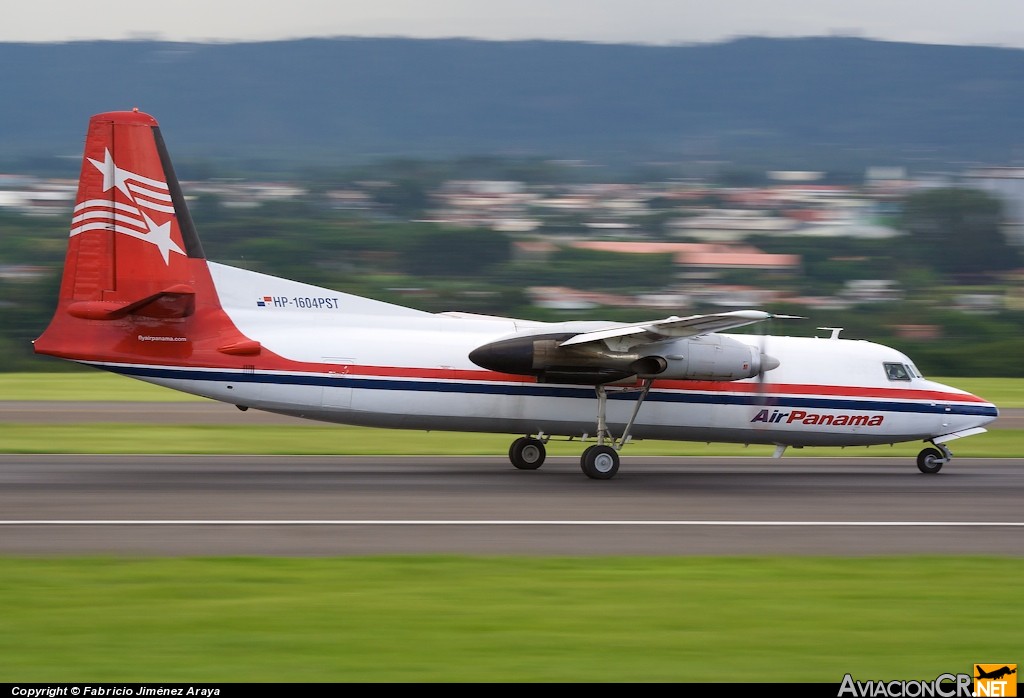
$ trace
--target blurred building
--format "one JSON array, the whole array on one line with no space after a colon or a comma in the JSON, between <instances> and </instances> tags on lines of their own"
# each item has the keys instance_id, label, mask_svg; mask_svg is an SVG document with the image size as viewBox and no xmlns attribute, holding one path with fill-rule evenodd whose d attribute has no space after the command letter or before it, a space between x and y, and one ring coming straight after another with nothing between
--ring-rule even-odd
<instances>
[{"instance_id":1,"label":"blurred building","mask_svg":"<svg viewBox=\"0 0 1024 698\"><path fill-rule=\"evenodd\" d=\"M1000 199L1004 203L1005 232L1009 241L1015 244L1024 245L1024 168L1016 167L989 167L973 169L964 173L964 183L968 186L986 191Z\"/></svg>"}]
</instances>

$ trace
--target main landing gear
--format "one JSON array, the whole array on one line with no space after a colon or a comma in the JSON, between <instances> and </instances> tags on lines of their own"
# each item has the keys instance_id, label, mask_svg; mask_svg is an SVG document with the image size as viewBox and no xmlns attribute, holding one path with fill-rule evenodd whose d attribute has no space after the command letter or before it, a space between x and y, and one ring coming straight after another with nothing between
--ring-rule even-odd
<instances>
[{"instance_id":1,"label":"main landing gear","mask_svg":"<svg viewBox=\"0 0 1024 698\"><path fill-rule=\"evenodd\" d=\"M932 442L935 447L923 449L917 456L917 467L922 473L929 474L934 474L939 472L944 464L948 463L952 458L952 452L943 444L936 444Z\"/></svg>"},{"instance_id":2,"label":"main landing gear","mask_svg":"<svg viewBox=\"0 0 1024 698\"><path fill-rule=\"evenodd\" d=\"M580 466L583 473L591 479L605 480L610 479L618 472L620 460L618 451L628 442L630 432L643 402L649 393L653 379L644 379L640 387L614 388L614 392L624 392L635 391L639 392L633 411L619 439L613 437L607 425L606 416L608 389L603 385L597 385L596 390L598 402L597 428L596 433L597 443L586 448L580 458ZM517 469L530 470L539 468L544 463L546 452L545 447L546 439L527 436L516 439L511 445L509 451L509 460Z\"/></svg>"},{"instance_id":3,"label":"main landing gear","mask_svg":"<svg viewBox=\"0 0 1024 698\"><path fill-rule=\"evenodd\" d=\"M580 460L580 466L583 473L593 479L611 479L618 472L620 461L618 453L614 447L603 444L599 444L591 446L584 450Z\"/></svg>"},{"instance_id":4,"label":"main landing gear","mask_svg":"<svg viewBox=\"0 0 1024 698\"><path fill-rule=\"evenodd\" d=\"M545 442L540 439L529 437L520 437L511 444L508 454L509 460L517 469L526 470L534 470L540 468L544 461L546 456Z\"/></svg>"}]
</instances>

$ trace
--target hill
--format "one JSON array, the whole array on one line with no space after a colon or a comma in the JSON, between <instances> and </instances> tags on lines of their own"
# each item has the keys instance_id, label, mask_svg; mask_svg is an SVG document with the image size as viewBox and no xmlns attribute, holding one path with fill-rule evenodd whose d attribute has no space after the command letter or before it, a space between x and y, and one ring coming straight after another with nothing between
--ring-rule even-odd
<instances>
[{"instance_id":1,"label":"hill","mask_svg":"<svg viewBox=\"0 0 1024 698\"><path fill-rule=\"evenodd\" d=\"M802 39L742 39L720 44L663 47L544 41L494 42L467 40L365 39L344 38L232 44L202 44L141 41L46 44L0 43L4 98L0 103L0 167L20 158L78 155L87 117L96 112L137 106L159 118L177 158L206 155L269 162L308 160L355 160L389 156L439 157L489 153L599 159L734 160L788 167L829 165L838 162L935 166L958 161L1007 161L1024 153L1019 114L1024 113L1024 50L906 44L834 37Z\"/></svg>"}]
</instances>

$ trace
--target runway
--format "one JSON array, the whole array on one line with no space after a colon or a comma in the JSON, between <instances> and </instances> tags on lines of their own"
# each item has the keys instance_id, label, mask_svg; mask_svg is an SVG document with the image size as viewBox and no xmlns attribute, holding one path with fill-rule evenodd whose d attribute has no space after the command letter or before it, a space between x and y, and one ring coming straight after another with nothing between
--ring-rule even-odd
<instances>
[{"instance_id":1,"label":"runway","mask_svg":"<svg viewBox=\"0 0 1024 698\"><path fill-rule=\"evenodd\" d=\"M517 471L502 457L143 456L0 455L0 554L250 555L370 555L375 554L710 555L801 554L850 556L888 554L1024 554L1024 459L956 459L936 476L921 475L909 458L650 458L626 456L616 479L596 482L581 475L576 458L552 458L539 471Z\"/></svg>"}]
</instances>

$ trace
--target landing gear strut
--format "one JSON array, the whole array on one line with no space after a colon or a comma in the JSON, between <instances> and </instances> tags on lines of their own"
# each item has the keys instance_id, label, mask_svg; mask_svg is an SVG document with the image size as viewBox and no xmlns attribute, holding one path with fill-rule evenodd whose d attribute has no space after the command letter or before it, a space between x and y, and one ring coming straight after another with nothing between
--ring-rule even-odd
<instances>
[{"instance_id":1,"label":"landing gear strut","mask_svg":"<svg viewBox=\"0 0 1024 698\"><path fill-rule=\"evenodd\" d=\"M654 379L644 379L640 388L623 388L617 392L640 390L632 413L621 436L616 440L611 434L607 426L606 414L608 391L604 385L597 385L596 390L598 401L597 430L597 444L589 447L583 453L580 460L581 471L589 478L603 480L611 479L617 473L619 466L619 457L618 452L628 441L630 431L641 407L650 390Z\"/></svg>"},{"instance_id":2,"label":"landing gear strut","mask_svg":"<svg viewBox=\"0 0 1024 698\"><path fill-rule=\"evenodd\" d=\"M652 386L653 379L644 379L639 387L612 388L616 392L639 392L633 411L620 437L616 439L608 429L606 415L607 408L608 390L604 385L599 385L595 388L598 400L597 431L597 444L589 446L581 455L580 464L582 472L591 479L605 480L613 478L618 471L620 461L618 452L629 440L630 433L640 409ZM522 470L534 470L540 468L546 457L545 443L549 440L540 433L540 438L529 436L520 437L511 444L508 454L509 459L513 466Z\"/></svg>"},{"instance_id":3,"label":"landing gear strut","mask_svg":"<svg viewBox=\"0 0 1024 698\"><path fill-rule=\"evenodd\" d=\"M943 444L933 444L936 448L925 448L917 455L917 467L922 473L929 474L934 474L939 472L944 464L948 463L952 458L952 452Z\"/></svg>"}]
</instances>

